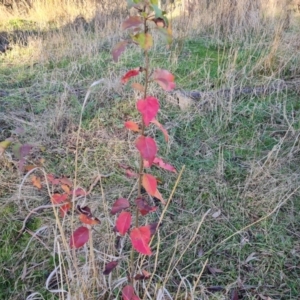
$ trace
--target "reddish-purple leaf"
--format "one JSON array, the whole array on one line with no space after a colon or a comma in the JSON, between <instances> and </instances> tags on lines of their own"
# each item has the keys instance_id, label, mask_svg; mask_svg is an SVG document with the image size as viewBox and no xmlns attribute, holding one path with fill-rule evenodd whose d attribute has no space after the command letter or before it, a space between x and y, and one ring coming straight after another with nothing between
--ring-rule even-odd
<instances>
[{"instance_id":1,"label":"reddish-purple leaf","mask_svg":"<svg viewBox=\"0 0 300 300\"><path fill-rule=\"evenodd\" d=\"M74 231L70 239L70 246L71 248L75 248L77 249L81 247L86 243L88 242L89 238L89 229L85 227L81 226Z\"/></svg>"},{"instance_id":2,"label":"reddish-purple leaf","mask_svg":"<svg viewBox=\"0 0 300 300\"><path fill-rule=\"evenodd\" d=\"M132 16L128 17L124 22L123 20L122 26L122 30L125 30L132 27L136 27L142 24L142 20L140 16Z\"/></svg>"},{"instance_id":3,"label":"reddish-purple leaf","mask_svg":"<svg viewBox=\"0 0 300 300\"><path fill-rule=\"evenodd\" d=\"M105 270L103 272L104 275L109 275L112 271L118 264L118 261L112 261L110 262L105 265Z\"/></svg>"},{"instance_id":4,"label":"reddish-purple leaf","mask_svg":"<svg viewBox=\"0 0 300 300\"><path fill-rule=\"evenodd\" d=\"M151 236L152 237L156 232L158 228L158 223L156 222L154 223L152 223L148 225L150 230Z\"/></svg>"},{"instance_id":5,"label":"reddish-purple leaf","mask_svg":"<svg viewBox=\"0 0 300 300\"><path fill-rule=\"evenodd\" d=\"M142 184L146 191L152 196L154 196L156 192L157 188L157 181L155 177L149 174L144 174L142 178Z\"/></svg>"},{"instance_id":6,"label":"reddish-purple leaf","mask_svg":"<svg viewBox=\"0 0 300 300\"><path fill-rule=\"evenodd\" d=\"M124 208L125 209L129 208L130 204L128 200L124 198L119 198L121 199L116 200L111 210L111 214L114 215L117 213L121 212Z\"/></svg>"},{"instance_id":7,"label":"reddish-purple leaf","mask_svg":"<svg viewBox=\"0 0 300 300\"><path fill-rule=\"evenodd\" d=\"M142 274L138 274L133 278L136 280L145 280L150 278L151 277L151 273L147 272L146 270L142 270Z\"/></svg>"},{"instance_id":8,"label":"reddish-purple leaf","mask_svg":"<svg viewBox=\"0 0 300 300\"><path fill-rule=\"evenodd\" d=\"M157 207L153 206L155 207L150 206L144 198L137 198L135 201L136 204L138 209L143 216L148 214L148 213L156 211Z\"/></svg>"},{"instance_id":9,"label":"reddish-purple leaf","mask_svg":"<svg viewBox=\"0 0 300 300\"><path fill-rule=\"evenodd\" d=\"M116 228L121 235L125 235L126 233L129 229L131 225L131 214L128 212L121 212L121 213L118 218L116 222Z\"/></svg>"},{"instance_id":10,"label":"reddish-purple leaf","mask_svg":"<svg viewBox=\"0 0 300 300\"><path fill-rule=\"evenodd\" d=\"M173 90L175 88L174 77L169 71L160 69L158 69L154 71L153 78L164 90L169 91Z\"/></svg>"},{"instance_id":11,"label":"reddish-purple leaf","mask_svg":"<svg viewBox=\"0 0 300 300\"><path fill-rule=\"evenodd\" d=\"M150 231L149 226L144 226L136 228L135 228L131 231L130 236L133 248L140 253L146 255L150 255L152 254L149 244L151 236L151 232Z\"/></svg>"},{"instance_id":12,"label":"reddish-purple leaf","mask_svg":"<svg viewBox=\"0 0 300 300\"><path fill-rule=\"evenodd\" d=\"M122 300L139 300L141 299L137 296L135 294L133 287L130 285L125 286L122 290Z\"/></svg>"},{"instance_id":13,"label":"reddish-purple leaf","mask_svg":"<svg viewBox=\"0 0 300 300\"><path fill-rule=\"evenodd\" d=\"M143 159L147 160L149 164L149 166L151 166L155 158L157 152L157 148L155 140L150 137L140 136L136 141L136 147L139 151Z\"/></svg>"},{"instance_id":14,"label":"reddish-purple leaf","mask_svg":"<svg viewBox=\"0 0 300 300\"><path fill-rule=\"evenodd\" d=\"M119 57L125 50L128 43L128 41L122 41L118 43L113 47L112 52L113 60L116 62L118 62Z\"/></svg>"},{"instance_id":15,"label":"reddish-purple leaf","mask_svg":"<svg viewBox=\"0 0 300 300\"><path fill-rule=\"evenodd\" d=\"M159 109L159 103L157 99L154 97L150 96L144 99L138 100L137 104L137 108L140 113L142 114L143 120L146 126L148 126L151 121L155 118Z\"/></svg>"},{"instance_id":16,"label":"reddish-purple leaf","mask_svg":"<svg viewBox=\"0 0 300 300\"><path fill-rule=\"evenodd\" d=\"M140 68L135 68L137 69L133 69L129 71L121 78L121 82L124 84L132 77L139 75L140 71Z\"/></svg>"},{"instance_id":17,"label":"reddish-purple leaf","mask_svg":"<svg viewBox=\"0 0 300 300\"><path fill-rule=\"evenodd\" d=\"M88 216L92 216L91 210L88 206L80 207L80 205L77 205L77 210L82 214L84 214Z\"/></svg>"}]
</instances>

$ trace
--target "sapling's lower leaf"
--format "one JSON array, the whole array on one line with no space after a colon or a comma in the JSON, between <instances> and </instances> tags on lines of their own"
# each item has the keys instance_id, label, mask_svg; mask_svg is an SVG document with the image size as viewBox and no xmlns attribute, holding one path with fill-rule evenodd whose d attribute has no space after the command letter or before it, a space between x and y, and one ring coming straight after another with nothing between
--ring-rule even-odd
<instances>
[{"instance_id":1,"label":"sapling's lower leaf","mask_svg":"<svg viewBox=\"0 0 300 300\"><path fill-rule=\"evenodd\" d=\"M136 280L146 280L150 278L151 277L151 273L147 272L146 270L142 270L142 274L136 274L134 278Z\"/></svg>"},{"instance_id":2,"label":"sapling's lower leaf","mask_svg":"<svg viewBox=\"0 0 300 300\"><path fill-rule=\"evenodd\" d=\"M156 211L157 207L155 205L154 207L150 206L144 198L137 198L135 201L135 202L137 206L139 211L143 216L148 214L148 213Z\"/></svg>"},{"instance_id":3,"label":"sapling's lower leaf","mask_svg":"<svg viewBox=\"0 0 300 300\"><path fill-rule=\"evenodd\" d=\"M85 227L81 226L74 231L70 239L70 246L71 248L75 248L77 249L81 247L86 243L88 242L89 238L89 229Z\"/></svg>"},{"instance_id":4,"label":"sapling's lower leaf","mask_svg":"<svg viewBox=\"0 0 300 300\"><path fill-rule=\"evenodd\" d=\"M152 253L149 244L151 236L151 234L149 226L143 226L141 227L135 228L130 232L130 236L133 248L140 253L146 255L151 255Z\"/></svg>"},{"instance_id":5,"label":"sapling's lower leaf","mask_svg":"<svg viewBox=\"0 0 300 300\"><path fill-rule=\"evenodd\" d=\"M133 287L130 285L125 286L122 290L122 300L139 300L141 299L137 296L135 294Z\"/></svg>"},{"instance_id":6,"label":"sapling's lower leaf","mask_svg":"<svg viewBox=\"0 0 300 300\"><path fill-rule=\"evenodd\" d=\"M129 229L131 225L131 213L129 212L122 212L119 216L116 222L116 228L118 232L122 235L125 235Z\"/></svg>"},{"instance_id":7,"label":"sapling's lower leaf","mask_svg":"<svg viewBox=\"0 0 300 300\"><path fill-rule=\"evenodd\" d=\"M121 82L124 84L132 77L139 75L140 71L140 68L135 68L137 69L133 69L129 71L121 78Z\"/></svg>"},{"instance_id":8,"label":"sapling's lower leaf","mask_svg":"<svg viewBox=\"0 0 300 300\"><path fill-rule=\"evenodd\" d=\"M113 205L111 210L111 214L114 215L117 213L121 212L121 211L130 207L130 204L128 200L124 198L119 198L121 199L117 199Z\"/></svg>"},{"instance_id":9,"label":"sapling's lower leaf","mask_svg":"<svg viewBox=\"0 0 300 300\"><path fill-rule=\"evenodd\" d=\"M70 202L66 202L65 204L60 207L60 212L62 219L72 207L72 203Z\"/></svg>"},{"instance_id":10,"label":"sapling's lower leaf","mask_svg":"<svg viewBox=\"0 0 300 300\"><path fill-rule=\"evenodd\" d=\"M154 197L158 199L163 203L161 204L165 204L165 202L160 192L156 189L156 190L153 196Z\"/></svg>"},{"instance_id":11,"label":"sapling's lower leaf","mask_svg":"<svg viewBox=\"0 0 300 300\"><path fill-rule=\"evenodd\" d=\"M157 188L157 181L155 177L150 174L144 174L142 178L142 186L145 188L146 192L152 196L154 196L156 192Z\"/></svg>"},{"instance_id":12,"label":"sapling's lower leaf","mask_svg":"<svg viewBox=\"0 0 300 300\"><path fill-rule=\"evenodd\" d=\"M137 107L138 111L142 114L143 120L146 126L148 126L150 123L156 116L159 109L159 103L157 98L150 96L149 96L144 99L138 100L137 103Z\"/></svg>"},{"instance_id":13,"label":"sapling's lower leaf","mask_svg":"<svg viewBox=\"0 0 300 300\"><path fill-rule=\"evenodd\" d=\"M68 199L68 195L66 194L62 194L56 193L52 195L51 200L53 204L59 204L66 201Z\"/></svg>"},{"instance_id":14,"label":"sapling's lower leaf","mask_svg":"<svg viewBox=\"0 0 300 300\"><path fill-rule=\"evenodd\" d=\"M147 160L150 166L151 166L155 158L157 152L157 148L155 140L150 137L140 136L136 141L135 143L136 147L139 151L143 159Z\"/></svg>"}]
</instances>

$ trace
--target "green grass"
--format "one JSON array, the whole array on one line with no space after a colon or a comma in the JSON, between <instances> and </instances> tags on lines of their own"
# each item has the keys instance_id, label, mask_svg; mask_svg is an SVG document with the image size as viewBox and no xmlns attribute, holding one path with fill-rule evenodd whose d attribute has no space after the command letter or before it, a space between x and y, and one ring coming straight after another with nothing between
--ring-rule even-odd
<instances>
[{"instance_id":1,"label":"green grass","mask_svg":"<svg viewBox=\"0 0 300 300\"><path fill-rule=\"evenodd\" d=\"M223 271L212 274L206 268L195 291L197 299L224 299L229 296L232 289L237 289L242 299L255 299L260 295L274 299L296 299L300 293L299 251L300 209L298 185L300 111L299 96L293 90L260 97L243 97L210 109L199 110L192 108L183 111L166 101L163 94L159 120L168 127L170 141L167 146L161 133L152 127L148 133L156 137L159 147L159 155L178 169L185 165L185 171L169 207L160 233L159 260L155 280L158 286L163 283L169 263L171 268L194 235L195 231L205 212L211 209L194 241L186 251L165 286L175 298L176 292L183 299L189 283L191 287L202 269L204 261L208 258L208 265ZM24 142L34 142L45 147L44 151L37 150L29 156L29 161L44 156L46 172L74 177L75 165L75 151L78 121L85 92L90 84L100 78L118 78L127 70L137 66L136 61L140 61L141 52L128 49L117 64L111 62L109 50L102 48L92 56L75 51L71 44L70 51L58 57L49 55L49 61L37 60L36 64L22 62L23 49L17 62L13 61L18 53L12 53L0 58L3 63L1 67L0 90L8 91L10 95L0 98L0 111L5 116L15 112L25 113L16 116L26 121L20 124L17 118L5 119L5 123L10 129L20 126L25 128L25 135L19 138ZM77 182L87 190L91 185L96 174L115 173L101 181L108 202L103 203L101 188L96 185L88 202L103 220L101 231L93 233L97 251L114 251L105 242L109 240L105 231L112 226L106 219L105 212L118 197L128 197L135 180L127 179L118 165L121 163L136 167L138 163L134 145L135 135L122 129L124 120L138 120L139 116L135 109L135 97L128 86L109 89L106 85L95 88L89 99L83 115L83 124L79 141ZM25 257L21 259L23 252L32 236L26 231L18 241L13 243L28 212L24 205L13 204L22 176L13 165L3 168L1 164L0 180L5 179L5 190L1 195L0 225L3 229L0 247L0 262L3 267L0 274L0 299L19 299L25 293L39 292L47 299L56 299L54 295L45 290L45 281L57 262L52 253L53 235L39 237L51 250L44 248L36 238L31 241ZM226 73L232 58L231 48L222 48L199 38L176 45L168 51L158 47L151 54L154 66L170 69L176 76L177 86L184 89L208 90L231 87L226 85ZM248 61L244 75L237 79L237 85L254 81L256 85L260 78L250 77L252 68L263 54L241 44L233 68L238 74L243 68L243 62ZM28 224L28 229L34 232L46 223L51 229L55 228L55 219L51 210L39 213ZM162 180L159 189L167 200L177 176L153 167L153 173ZM291 194L290 199L272 215L253 226L242 229L268 214ZM27 193L37 195L47 202L48 196L30 186L28 178L26 182ZM149 221L157 221L162 209L160 205L157 213L149 217ZM153 255L149 260L149 271L153 266L156 259ZM218 286L222 289L213 293L209 288ZM85 254L80 254L82 259L79 264L85 263ZM221 214L214 219L213 214L219 210ZM158 242L157 237L153 245L154 252ZM6 138L7 133L3 131L0 136ZM126 276L123 268L118 274ZM151 85L151 91L156 92L156 87ZM111 292L117 297L118 289ZM178 291L183 277L185 281ZM175 252L175 259L170 261Z\"/></svg>"}]
</instances>

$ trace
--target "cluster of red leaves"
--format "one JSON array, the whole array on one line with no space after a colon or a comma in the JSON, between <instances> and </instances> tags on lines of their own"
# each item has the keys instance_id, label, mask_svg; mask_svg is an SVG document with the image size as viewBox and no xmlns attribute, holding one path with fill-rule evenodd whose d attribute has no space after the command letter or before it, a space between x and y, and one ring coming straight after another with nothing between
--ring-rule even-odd
<instances>
[{"instance_id":1,"label":"cluster of red leaves","mask_svg":"<svg viewBox=\"0 0 300 300\"><path fill-rule=\"evenodd\" d=\"M149 245L151 237L154 233L157 226L156 222L154 225L152 224L144 226L131 229L129 234L133 248L140 253L146 255L151 255L152 253ZM117 218L115 228L119 233L122 237L130 231L132 216L130 212L126 211L130 206L130 204L128 200L124 198L121 198L116 200L112 207L111 212L112 215L119 214ZM139 210L142 215L145 215L152 212L156 210L156 207L152 207L148 204L146 200L142 198L137 198L135 201Z\"/></svg>"},{"instance_id":2,"label":"cluster of red leaves","mask_svg":"<svg viewBox=\"0 0 300 300\"><path fill-rule=\"evenodd\" d=\"M71 236L70 241L69 243L71 248L76 248L76 249L81 247L88 242L90 235L90 227L94 225L100 224L100 220L97 218L93 217L93 216L89 207L87 206L83 207L77 206L77 210L79 213L79 220L86 226L81 226L74 231Z\"/></svg>"},{"instance_id":3,"label":"cluster of red leaves","mask_svg":"<svg viewBox=\"0 0 300 300\"><path fill-rule=\"evenodd\" d=\"M71 180L65 176L61 177L57 177L52 174L47 174L47 179L48 183L52 185L52 188L59 189L59 188L64 192L60 193L54 193L51 197L51 202L55 205L59 205L61 217L64 217L73 206L71 201L73 197L85 196L86 192L82 188L72 189L73 184ZM100 220L92 215L90 208L87 206L83 207L77 206L77 210L79 214L79 220L85 225L79 227L72 233L69 244L71 248L79 248L83 246L89 240L90 232L90 227L94 225L100 224ZM33 185L41 190L42 186L41 178L35 175L31 177Z\"/></svg>"}]
</instances>

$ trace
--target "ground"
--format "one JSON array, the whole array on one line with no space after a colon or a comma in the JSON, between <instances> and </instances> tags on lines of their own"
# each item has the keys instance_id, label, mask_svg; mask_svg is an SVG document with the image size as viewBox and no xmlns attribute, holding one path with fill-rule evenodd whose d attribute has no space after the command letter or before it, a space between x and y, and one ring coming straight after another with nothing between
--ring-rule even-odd
<instances>
[{"instance_id":1,"label":"ground","mask_svg":"<svg viewBox=\"0 0 300 300\"><path fill-rule=\"evenodd\" d=\"M158 90L154 84L150 84L150 93L160 99L161 106L158 119L169 132L169 142L165 142L162 133L152 126L147 133L155 137L159 145L159 156L177 168L177 175L154 167L152 173L160 179L159 190L167 200L175 185L179 171L185 167L167 210L158 203L158 210L145 219L147 223L155 222L163 215L162 225L151 247L155 255L142 261L137 259L137 272L142 268L155 275L152 280L137 283L135 287L141 298L147 288L149 299L298 299L300 292L300 226L299 173L300 151L299 136L300 130L299 80L300 76L299 34L300 14L292 9L288 28L284 17L273 6L257 20L254 13L236 11L236 23L225 22L225 2L190 16L171 14L174 39L170 48L166 48L160 37L155 35L155 44L150 53L151 66L167 69L174 74L178 90L217 93L203 107L199 100L184 101L171 94ZM120 164L137 168L138 156L134 144L137 135L124 129L124 121L140 119L135 107L140 94L119 81L128 70L143 65L143 52L130 46L116 64L111 58L111 48L127 34L119 31L121 19L126 17L126 12L103 6L96 12L87 6L80 9L69 1L63 9L35 6L26 12L1 13L0 31L9 35L11 49L0 55L0 142L12 136L15 142L33 145L25 165L40 167L31 173L20 171L16 151L9 146L0 158L0 225L2 229L0 240L0 299L66 299L66 290L76 299L120 299L121 287L125 285L129 248L128 238L121 241L121 248L115 249L114 217L109 214L113 202L120 197L129 197L136 179L127 178ZM71 253L67 246L71 232L80 222L72 215L67 215L63 221L50 206L50 196L61 187L47 189L45 179L41 190L32 185L32 174L44 178L45 173L68 177L74 184L92 192L86 198L80 197L77 204L89 205L101 224L94 227L92 243ZM259 87L272 87L265 93L223 97L218 91ZM122 261L109 277L102 275L105 263L121 257ZM24 233L19 234L26 216L39 206L47 206L29 217ZM90 86L101 78L100 83L90 89L91 93L83 110L81 126L79 121L85 97ZM109 175L94 184L98 174Z\"/></svg>"}]
</instances>

